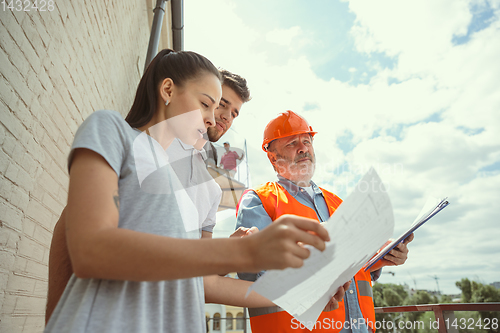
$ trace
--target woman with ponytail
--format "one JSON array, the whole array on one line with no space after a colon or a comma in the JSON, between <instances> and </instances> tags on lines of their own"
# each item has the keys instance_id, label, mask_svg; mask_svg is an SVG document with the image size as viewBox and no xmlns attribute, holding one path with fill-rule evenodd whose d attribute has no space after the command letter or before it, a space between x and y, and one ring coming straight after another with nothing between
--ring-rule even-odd
<instances>
[{"instance_id":1,"label":"woman with ponytail","mask_svg":"<svg viewBox=\"0 0 500 333\"><path fill-rule=\"evenodd\" d=\"M90 115L77 131L68 158L70 180L65 218L65 233L73 274L46 327L46 332L205 332L204 302L208 302L251 307L269 306L270 302L256 294L244 297L250 283L217 276L232 271L257 272L263 270L300 266L310 253L302 244L311 244L322 251L328 238L327 231L314 221L298 217L285 216L264 230L244 238L202 239L203 221L208 213L197 209L197 203L208 198L195 198L187 191L170 163L175 157L168 154L168 148L179 140L187 145L198 146L207 128L214 125L214 113L221 97L221 85L218 71L209 60L193 52L176 52L164 49L153 60L142 77L131 109L125 120L116 111L100 110Z\"/></svg>"}]
</instances>

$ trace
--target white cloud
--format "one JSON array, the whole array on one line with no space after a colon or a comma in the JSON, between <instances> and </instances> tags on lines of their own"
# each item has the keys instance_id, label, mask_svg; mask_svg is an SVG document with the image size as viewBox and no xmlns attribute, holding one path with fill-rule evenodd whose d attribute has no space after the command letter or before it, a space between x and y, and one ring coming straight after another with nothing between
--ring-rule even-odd
<instances>
[{"instance_id":1,"label":"white cloud","mask_svg":"<svg viewBox=\"0 0 500 333\"><path fill-rule=\"evenodd\" d=\"M295 39L302 34L302 30L299 26L295 26L288 29L276 29L267 33L266 36L266 40L269 42L284 46L290 46Z\"/></svg>"},{"instance_id":2,"label":"white cloud","mask_svg":"<svg viewBox=\"0 0 500 333\"><path fill-rule=\"evenodd\" d=\"M472 17L469 11L467 0L434 1L430 0L410 1L386 0L381 1L357 0L349 0L349 9L356 14L356 23L352 29L352 33L355 39L358 50L362 52L384 52L392 56L402 53L411 53L420 61L428 59L428 55L439 53L451 47L451 35L464 35L467 31L467 26Z\"/></svg>"},{"instance_id":3,"label":"white cloud","mask_svg":"<svg viewBox=\"0 0 500 333\"><path fill-rule=\"evenodd\" d=\"M500 107L500 97L493 93L500 82L500 66L498 66L498 57L500 53L500 43L496 42L500 26L500 20L494 21L491 26L472 35L471 39L466 45L452 46L452 36L465 34L472 17L469 8L471 1L416 1L412 3L397 1L374 2L357 0L349 1L350 8L357 16L356 24L353 28L352 32L359 50L365 52L384 52L390 55L398 55L396 68L392 71L387 71L379 78L394 77L404 81L417 77L426 82L428 88L436 91L435 95L446 93L455 101L448 104L447 116L457 125L476 127L487 125L495 132L499 131L500 118L490 119L494 111ZM498 1L490 5L498 8Z\"/></svg>"},{"instance_id":4,"label":"white cloud","mask_svg":"<svg viewBox=\"0 0 500 333\"><path fill-rule=\"evenodd\" d=\"M351 0L348 7L357 17L351 32L358 49L363 52L383 52L396 58L394 69L373 68L378 71L368 84L355 86L332 79L326 82L316 76L308 59L298 53L290 54L284 46L281 62L269 62L267 50L253 47L261 40L287 46L300 40L302 32L299 22L292 28L259 34L252 20L244 21L236 16L231 0L215 0L211 2L193 1L186 4L186 45L210 58L214 63L247 77L254 99L244 106L233 126L247 139L251 173L254 185L274 179L274 173L261 147L263 127L278 113L290 109L300 112L319 133L314 140L318 166L315 179L319 185L333 182L334 188L356 180L362 172L361 168L335 175L334 169L346 163L356 167L380 166L382 179L389 185L397 223L410 223L429 195L449 195L452 203L433 224L423 228L411 247L411 259L402 267L393 270L400 272L395 279L411 284L410 273L419 280L419 287L425 283L431 288L436 282L426 276L435 274L450 279L442 289L457 292L452 282L476 272L490 282L498 276L500 263L494 256L500 249L496 243L488 241L493 236L498 237L498 214L493 203L500 200L500 180L498 172L480 173L479 169L500 160L500 95L497 90L500 85L500 41L498 37L500 21L495 21L487 28L472 35L468 43L457 46L452 45L452 36L465 34L472 16L469 10L470 1L374 1ZM347 132L352 132L354 149L345 155L336 144L336 139ZM208 16L219 18L194 32L190 31ZM388 134L401 124L405 125L399 141ZM440 113L440 122L420 123L435 113ZM472 135L458 128L483 129L479 134ZM315 105L311 111L302 111L306 104ZM489 3L494 8L500 8L499 1ZM398 79L400 83L388 84L390 78ZM427 267L425 274L420 267Z\"/></svg>"},{"instance_id":5,"label":"white cloud","mask_svg":"<svg viewBox=\"0 0 500 333\"><path fill-rule=\"evenodd\" d=\"M215 65L227 68L247 68L250 66L241 66L242 60L247 60L250 53L257 62L260 61L254 57L259 57L258 52L250 52L250 45L260 38L254 29L240 19L234 12L234 5L232 1L228 0L216 0L212 1L191 1L185 2L185 49L199 52L213 61ZM246 70L243 71L242 75L246 75Z\"/></svg>"}]
</instances>

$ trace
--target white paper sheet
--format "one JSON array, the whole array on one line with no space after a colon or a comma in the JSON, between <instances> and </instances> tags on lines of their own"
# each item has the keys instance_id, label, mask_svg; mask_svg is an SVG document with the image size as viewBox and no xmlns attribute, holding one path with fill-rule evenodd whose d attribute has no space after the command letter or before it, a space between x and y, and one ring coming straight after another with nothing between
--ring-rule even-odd
<instances>
[{"instance_id":1,"label":"white paper sheet","mask_svg":"<svg viewBox=\"0 0 500 333\"><path fill-rule=\"evenodd\" d=\"M393 234L394 224L393 212L390 200L379 177L372 167L360 181L353 192L339 207L329 220L326 227L329 232L331 240L323 253L311 247L311 255L304 263L303 267L297 269L273 270L267 272L262 276L249 288L249 292L253 290L277 304L305 325L308 329L312 329L322 310L340 286L351 279L376 252Z\"/></svg>"}]
</instances>

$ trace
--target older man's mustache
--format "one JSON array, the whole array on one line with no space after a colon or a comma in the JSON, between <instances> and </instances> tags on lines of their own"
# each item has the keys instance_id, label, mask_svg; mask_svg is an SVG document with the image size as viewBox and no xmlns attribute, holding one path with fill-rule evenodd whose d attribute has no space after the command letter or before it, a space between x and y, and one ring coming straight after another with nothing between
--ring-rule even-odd
<instances>
[{"instance_id":1,"label":"older man's mustache","mask_svg":"<svg viewBox=\"0 0 500 333\"><path fill-rule=\"evenodd\" d=\"M310 153L306 152L307 153L301 154L299 155L295 158L294 163L298 163L301 159L308 158L313 162L314 162L314 158L313 157Z\"/></svg>"}]
</instances>

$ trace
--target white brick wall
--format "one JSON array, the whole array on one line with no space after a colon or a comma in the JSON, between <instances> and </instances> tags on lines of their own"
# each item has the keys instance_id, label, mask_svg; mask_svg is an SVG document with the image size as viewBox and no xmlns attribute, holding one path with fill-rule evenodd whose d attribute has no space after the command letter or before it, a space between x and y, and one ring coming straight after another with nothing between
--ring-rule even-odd
<instances>
[{"instance_id":1,"label":"white brick wall","mask_svg":"<svg viewBox=\"0 0 500 333\"><path fill-rule=\"evenodd\" d=\"M26 12L0 11L0 332L39 332L43 331L47 284L48 254L53 228L66 202L68 181L66 158L76 129L89 114L97 109L114 109L126 115L133 99L146 54L154 1L66 1L56 0L54 12ZM170 40L170 31L165 31L162 42ZM166 26L170 26L167 18Z\"/></svg>"}]
</instances>

